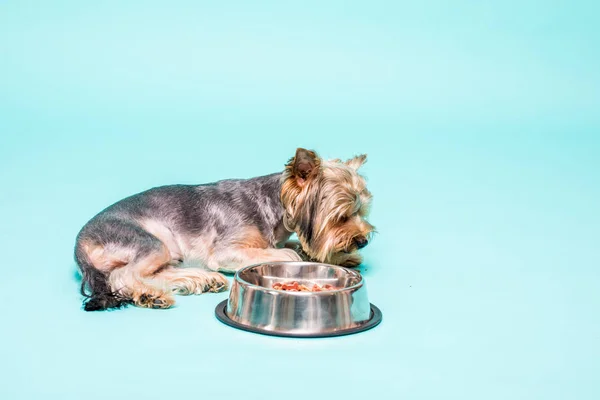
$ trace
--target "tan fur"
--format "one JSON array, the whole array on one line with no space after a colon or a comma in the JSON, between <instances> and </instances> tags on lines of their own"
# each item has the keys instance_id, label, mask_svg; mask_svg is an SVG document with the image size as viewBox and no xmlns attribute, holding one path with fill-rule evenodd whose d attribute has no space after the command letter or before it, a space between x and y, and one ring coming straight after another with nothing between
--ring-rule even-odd
<instances>
[{"instance_id":1,"label":"tan fur","mask_svg":"<svg viewBox=\"0 0 600 400\"><path fill-rule=\"evenodd\" d=\"M228 285L227 279L222 275L216 272L212 272L197 268L187 268L169 267L157 273L156 278L162 280L168 283L169 289L179 295L201 294L207 292L220 292L227 289Z\"/></svg>"},{"instance_id":2,"label":"tan fur","mask_svg":"<svg viewBox=\"0 0 600 400\"><path fill-rule=\"evenodd\" d=\"M143 219L145 220L139 221L140 225L148 232L158 238L168 249L172 259L183 259L185 245L182 243L181 238L177 237L165 223L154 219Z\"/></svg>"},{"instance_id":3,"label":"tan fur","mask_svg":"<svg viewBox=\"0 0 600 400\"><path fill-rule=\"evenodd\" d=\"M314 152L302 154L302 158L315 157L312 170L306 179L299 179L295 170L298 163L295 157L287 164L282 185L281 199L285 209L284 223L287 229L296 231L303 248L310 258L320 261L349 266L357 266L362 260L357 248L353 244L354 239L358 237L370 238L375 228L366 219L369 213L372 196L366 187L366 180L356 172L366 161L366 155L358 156L344 162L338 159L327 161L320 160ZM299 228L299 222L307 212L307 204L318 195L323 196L316 214L312 215L313 233L312 240L308 241Z\"/></svg>"},{"instance_id":4,"label":"tan fur","mask_svg":"<svg viewBox=\"0 0 600 400\"><path fill-rule=\"evenodd\" d=\"M232 241L232 246L235 247L246 248L265 249L269 247L269 243L259 230L255 227L248 227L241 230L239 236Z\"/></svg>"},{"instance_id":5,"label":"tan fur","mask_svg":"<svg viewBox=\"0 0 600 400\"><path fill-rule=\"evenodd\" d=\"M128 264L135 256L135 252L129 249L109 244L104 246L83 242L82 246L88 257L94 266L98 269L104 272L108 272L114 269Z\"/></svg>"},{"instance_id":6,"label":"tan fur","mask_svg":"<svg viewBox=\"0 0 600 400\"><path fill-rule=\"evenodd\" d=\"M214 259L214 263L209 264L209 268L219 271L233 273L243 267L264 262L287 261L302 261L301 257L294 250L286 248L280 249L269 248L265 249L255 248L231 248L222 253L219 253L219 257Z\"/></svg>"},{"instance_id":7,"label":"tan fur","mask_svg":"<svg viewBox=\"0 0 600 400\"><path fill-rule=\"evenodd\" d=\"M184 251L184 258L195 260L210 260L214 256L215 250L215 242L218 237L217 231L212 230L195 238L187 238L184 240L186 244ZM208 262L206 262L206 266L208 266Z\"/></svg>"}]
</instances>

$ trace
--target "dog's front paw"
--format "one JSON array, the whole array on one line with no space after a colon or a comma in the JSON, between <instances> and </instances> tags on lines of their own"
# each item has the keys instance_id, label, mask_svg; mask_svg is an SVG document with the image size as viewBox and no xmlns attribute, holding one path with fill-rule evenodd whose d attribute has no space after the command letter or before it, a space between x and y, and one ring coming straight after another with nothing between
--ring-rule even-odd
<instances>
[{"instance_id":1,"label":"dog's front paw","mask_svg":"<svg viewBox=\"0 0 600 400\"><path fill-rule=\"evenodd\" d=\"M294 250L285 248L287 249L282 249L277 253L282 255L282 260L280 261L303 261L303 259L299 253Z\"/></svg>"},{"instance_id":2,"label":"dog's front paw","mask_svg":"<svg viewBox=\"0 0 600 400\"><path fill-rule=\"evenodd\" d=\"M221 274L217 273L211 273L208 280L208 284L205 291L215 293L222 292L227 290L229 285L227 278Z\"/></svg>"}]
</instances>

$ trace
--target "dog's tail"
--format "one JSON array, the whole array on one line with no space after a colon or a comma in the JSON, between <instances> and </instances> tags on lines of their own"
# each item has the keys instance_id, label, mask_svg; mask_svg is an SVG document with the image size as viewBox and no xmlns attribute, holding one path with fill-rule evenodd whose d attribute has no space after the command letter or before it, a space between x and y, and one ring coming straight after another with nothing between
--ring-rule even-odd
<instances>
[{"instance_id":1,"label":"dog's tail","mask_svg":"<svg viewBox=\"0 0 600 400\"><path fill-rule=\"evenodd\" d=\"M86 253L77 245L75 252L75 259L80 269L82 275L82 279L80 292L86 299L84 302L84 311L99 311L111 308L119 308L125 306L129 301L121 296L117 293L111 290L107 275L93 266Z\"/></svg>"}]
</instances>

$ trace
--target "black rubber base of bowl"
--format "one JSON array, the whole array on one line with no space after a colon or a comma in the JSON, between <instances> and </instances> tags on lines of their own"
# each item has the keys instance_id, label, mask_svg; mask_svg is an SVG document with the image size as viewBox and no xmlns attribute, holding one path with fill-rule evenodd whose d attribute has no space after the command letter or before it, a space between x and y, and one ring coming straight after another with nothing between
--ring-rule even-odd
<instances>
[{"instance_id":1,"label":"black rubber base of bowl","mask_svg":"<svg viewBox=\"0 0 600 400\"><path fill-rule=\"evenodd\" d=\"M382 312L374 305L370 303L371 313L371 318L365 323L357 327L333 332L309 334L295 334L271 331L244 325L230 319L226 314L227 300L224 300L218 304L215 310L215 315L218 320L225 324L238 329L254 333L272 336L302 338L320 338L350 335L368 330L378 325L382 320Z\"/></svg>"}]
</instances>

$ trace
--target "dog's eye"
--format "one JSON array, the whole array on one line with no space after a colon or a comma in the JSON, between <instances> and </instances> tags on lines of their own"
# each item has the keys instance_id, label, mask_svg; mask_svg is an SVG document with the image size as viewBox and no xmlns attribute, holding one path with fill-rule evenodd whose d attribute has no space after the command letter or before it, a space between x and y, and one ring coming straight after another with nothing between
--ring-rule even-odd
<instances>
[{"instance_id":1,"label":"dog's eye","mask_svg":"<svg viewBox=\"0 0 600 400\"><path fill-rule=\"evenodd\" d=\"M340 217L339 221L342 223L346 223L348 221L349 217L346 215L344 215Z\"/></svg>"}]
</instances>

